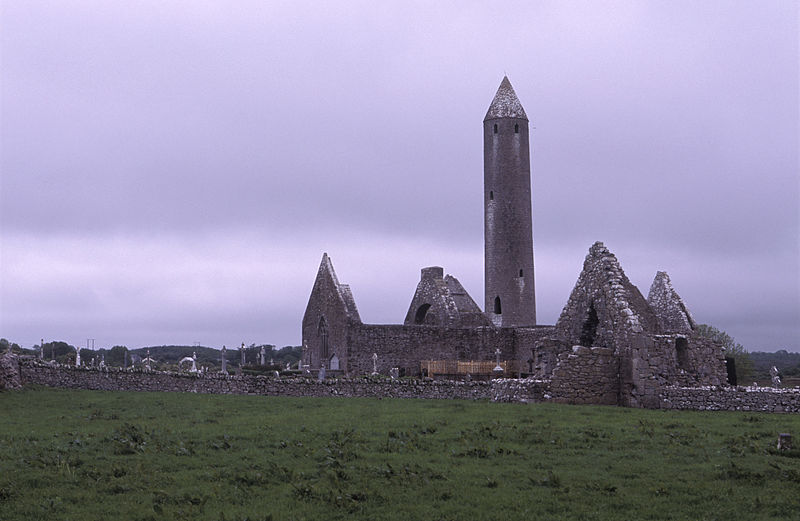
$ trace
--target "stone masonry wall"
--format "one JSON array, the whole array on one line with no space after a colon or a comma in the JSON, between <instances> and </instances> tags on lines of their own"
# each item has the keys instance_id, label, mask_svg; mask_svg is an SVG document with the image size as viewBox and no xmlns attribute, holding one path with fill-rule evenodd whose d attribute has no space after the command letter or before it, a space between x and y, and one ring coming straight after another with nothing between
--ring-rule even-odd
<instances>
[{"instance_id":1,"label":"stone masonry wall","mask_svg":"<svg viewBox=\"0 0 800 521\"><path fill-rule=\"evenodd\" d=\"M614 405L618 403L619 395L619 360L610 348L574 346L571 353L561 353L558 358L558 364L553 371L550 388L553 401L562 403L583 404L597 404Z\"/></svg>"},{"instance_id":2,"label":"stone masonry wall","mask_svg":"<svg viewBox=\"0 0 800 521\"><path fill-rule=\"evenodd\" d=\"M529 360L535 342L552 333L552 327L516 328L449 328L426 326L384 325L352 324L348 332L348 371L350 375L368 374L373 371L372 353L378 354L377 368L379 373L388 374L390 368L397 367L405 370L405 375L420 375L420 360L496 360L495 350L501 349L500 360Z\"/></svg>"}]
</instances>

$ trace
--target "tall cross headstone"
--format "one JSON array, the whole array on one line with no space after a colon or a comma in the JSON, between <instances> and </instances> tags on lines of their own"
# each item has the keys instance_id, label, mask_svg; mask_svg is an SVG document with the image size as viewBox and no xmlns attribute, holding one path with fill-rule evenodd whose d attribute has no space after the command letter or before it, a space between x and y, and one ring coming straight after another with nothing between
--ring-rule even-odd
<instances>
[{"instance_id":1,"label":"tall cross headstone","mask_svg":"<svg viewBox=\"0 0 800 521\"><path fill-rule=\"evenodd\" d=\"M260 352L260 365L263 366L264 366L266 361L265 357L266 353L265 348L262 344Z\"/></svg>"},{"instance_id":2,"label":"tall cross headstone","mask_svg":"<svg viewBox=\"0 0 800 521\"><path fill-rule=\"evenodd\" d=\"M240 351L241 357L241 362L240 362L242 366L245 365L246 361L245 346L244 341L241 345Z\"/></svg>"},{"instance_id":3,"label":"tall cross headstone","mask_svg":"<svg viewBox=\"0 0 800 521\"><path fill-rule=\"evenodd\" d=\"M151 350L147 349L146 354L146 362L145 366L147 371L150 371L151 369L151 362L152 360L150 356L150 351Z\"/></svg>"},{"instance_id":4,"label":"tall cross headstone","mask_svg":"<svg viewBox=\"0 0 800 521\"><path fill-rule=\"evenodd\" d=\"M495 352L496 358L496 365L492 372L494 372L498 374L503 372L503 369L500 364L500 360L501 352L499 348L497 348Z\"/></svg>"},{"instance_id":5,"label":"tall cross headstone","mask_svg":"<svg viewBox=\"0 0 800 521\"><path fill-rule=\"evenodd\" d=\"M76 367L80 367L81 365L80 349L78 348L76 348Z\"/></svg>"},{"instance_id":6,"label":"tall cross headstone","mask_svg":"<svg viewBox=\"0 0 800 521\"><path fill-rule=\"evenodd\" d=\"M227 365L226 354L227 350L224 344L223 347L221 351L221 372L225 374L227 374Z\"/></svg>"}]
</instances>

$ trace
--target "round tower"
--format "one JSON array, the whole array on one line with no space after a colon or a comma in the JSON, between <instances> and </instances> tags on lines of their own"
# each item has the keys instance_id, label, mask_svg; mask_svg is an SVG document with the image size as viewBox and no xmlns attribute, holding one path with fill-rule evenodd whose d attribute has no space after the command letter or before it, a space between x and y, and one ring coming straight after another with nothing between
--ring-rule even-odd
<instances>
[{"instance_id":1,"label":"round tower","mask_svg":"<svg viewBox=\"0 0 800 521\"><path fill-rule=\"evenodd\" d=\"M503 327L532 326L536 324L533 251L529 135L528 118L507 77L504 77L484 119L485 287L485 310L495 325Z\"/></svg>"}]
</instances>

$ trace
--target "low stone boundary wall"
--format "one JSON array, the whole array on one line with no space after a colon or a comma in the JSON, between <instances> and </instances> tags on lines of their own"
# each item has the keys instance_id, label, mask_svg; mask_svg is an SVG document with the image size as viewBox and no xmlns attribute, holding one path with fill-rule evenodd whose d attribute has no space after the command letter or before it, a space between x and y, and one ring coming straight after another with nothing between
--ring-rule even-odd
<instances>
[{"instance_id":1,"label":"low stone boundary wall","mask_svg":"<svg viewBox=\"0 0 800 521\"><path fill-rule=\"evenodd\" d=\"M491 386L489 382L475 381L471 382L407 379L392 380L384 377L342 378L319 381L315 379L301 377L227 376L219 374L208 374L202 375L162 372L127 371L115 368L99 369L53 366L36 362L20 361L22 383L67 388L116 391L187 392L222 394L246 394L276 396L318 396L419 398L426 399L491 399Z\"/></svg>"},{"instance_id":2,"label":"low stone boundary wall","mask_svg":"<svg viewBox=\"0 0 800 521\"><path fill-rule=\"evenodd\" d=\"M551 384L549 380L538 380L531 378L526 379L496 379L491 382L491 387L492 401L499 402L519 402L524 403L549 401L551 398Z\"/></svg>"},{"instance_id":3,"label":"low stone boundary wall","mask_svg":"<svg viewBox=\"0 0 800 521\"><path fill-rule=\"evenodd\" d=\"M117 391L188 392L222 394L246 394L272 396L420 398L425 399L488 399L498 402L549 402L575 403L576 397L571 394L559 395L562 386L554 386L552 380L520 379L498 379L491 381L455 381L424 379L389 379L385 377L337 378L322 381L303 377L230 376L218 374L197 375L193 374L134 370L83 368L53 365L35 360L21 360L9 359L10 365L23 383L65 388ZM659 409L721 410L750 411L786 413L800 413L800 388L781 389L742 387L684 387L672 386L659 389ZM590 397L582 395L577 397L581 403L603 403L602 394L592 402Z\"/></svg>"},{"instance_id":4,"label":"low stone boundary wall","mask_svg":"<svg viewBox=\"0 0 800 521\"><path fill-rule=\"evenodd\" d=\"M759 388L755 387L683 387L672 386L662 388L659 394L661 409L722 410L749 411L786 413L800 413L800 388L777 389L766 387Z\"/></svg>"}]
</instances>

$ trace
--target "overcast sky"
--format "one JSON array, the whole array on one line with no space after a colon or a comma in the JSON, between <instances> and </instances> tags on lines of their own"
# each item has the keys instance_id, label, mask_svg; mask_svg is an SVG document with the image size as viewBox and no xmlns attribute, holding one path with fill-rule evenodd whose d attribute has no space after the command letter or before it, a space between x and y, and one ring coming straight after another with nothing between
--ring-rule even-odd
<instances>
[{"instance_id":1,"label":"overcast sky","mask_svg":"<svg viewBox=\"0 0 800 521\"><path fill-rule=\"evenodd\" d=\"M553 325L567 300L591 243L603 240L645 296L657 270L666 270L697 321L724 329L751 350L800 349L800 182L798 172L798 5L796 1L542 2L244 2L3 1L0 8L0 153L0 336L28 347L43 339L104 347L196 343L216 347L244 343L300 344L301 320L323 251L329 253L341 281L350 285L365 323L401 323L423 266L440 265L460 280L478 303L483 303L482 120L504 74L508 75L531 121L534 234L538 320Z\"/></svg>"}]
</instances>

